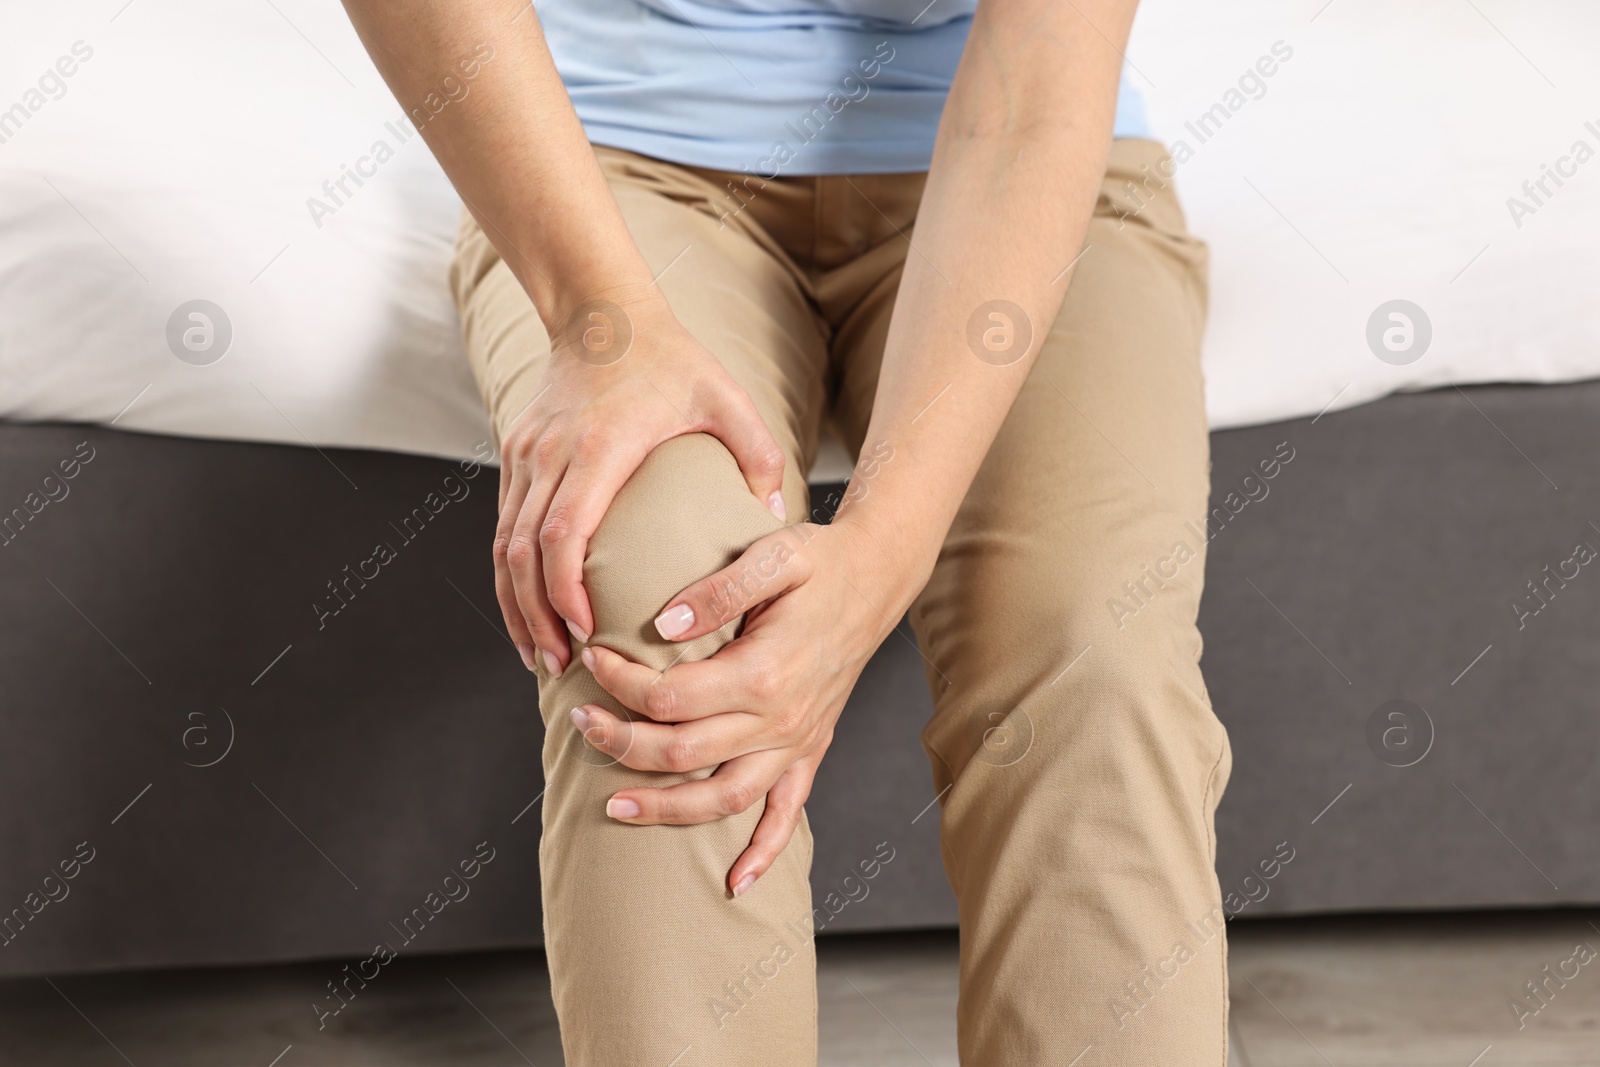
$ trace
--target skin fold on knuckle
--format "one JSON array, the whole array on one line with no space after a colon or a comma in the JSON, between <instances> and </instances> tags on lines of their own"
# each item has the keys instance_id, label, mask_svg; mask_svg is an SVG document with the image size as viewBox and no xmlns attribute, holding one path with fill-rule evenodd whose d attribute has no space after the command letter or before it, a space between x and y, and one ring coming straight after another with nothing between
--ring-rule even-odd
<instances>
[{"instance_id":1,"label":"skin fold on knuckle","mask_svg":"<svg viewBox=\"0 0 1600 1067\"><path fill-rule=\"evenodd\" d=\"M536 557L536 547L532 539L523 533L515 533L510 536L505 547L504 558L509 569L518 574L526 573L532 566Z\"/></svg>"},{"instance_id":2,"label":"skin fold on knuckle","mask_svg":"<svg viewBox=\"0 0 1600 1067\"><path fill-rule=\"evenodd\" d=\"M693 598L700 603L690 602L696 611L697 618L715 628L719 628L748 610L750 593L745 588L748 583L741 567L740 578L729 572L723 572L708 578L703 598Z\"/></svg>"},{"instance_id":3,"label":"skin fold on knuckle","mask_svg":"<svg viewBox=\"0 0 1600 1067\"><path fill-rule=\"evenodd\" d=\"M755 465L760 472L771 477L779 476L784 468L786 460L783 451L766 433L763 425L763 440L757 445L754 458ZM755 418L759 421L759 416L754 414Z\"/></svg>"},{"instance_id":4,"label":"skin fold on knuckle","mask_svg":"<svg viewBox=\"0 0 1600 1067\"><path fill-rule=\"evenodd\" d=\"M644 699L645 711L653 719L663 722L676 722L682 706L682 696L677 686L669 682L658 681L650 687Z\"/></svg>"},{"instance_id":5,"label":"skin fold on knuckle","mask_svg":"<svg viewBox=\"0 0 1600 1067\"><path fill-rule=\"evenodd\" d=\"M816 738L817 726L807 716L799 712L784 713L774 722L773 729L776 736L785 746L798 752L804 752L812 749Z\"/></svg>"},{"instance_id":6,"label":"skin fold on knuckle","mask_svg":"<svg viewBox=\"0 0 1600 1067\"><path fill-rule=\"evenodd\" d=\"M671 738L661 747L661 759L664 770L674 773L685 774L701 769L700 746L692 739L686 736L679 735Z\"/></svg>"},{"instance_id":7,"label":"skin fold on knuckle","mask_svg":"<svg viewBox=\"0 0 1600 1067\"><path fill-rule=\"evenodd\" d=\"M504 567L508 565L508 553L511 540L510 526L506 526L496 532L492 547L492 555L497 567Z\"/></svg>"},{"instance_id":8,"label":"skin fold on knuckle","mask_svg":"<svg viewBox=\"0 0 1600 1067\"><path fill-rule=\"evenodd\" d=\"M596 459L606 453L609 437L603 427L614 424L613 420L607 415L600 414L584 420L584 424L576 433L572 442L572 452L574 456L587 461ZM629 425L625 421L620 425Z\"/></svg>"},{"instance_id":9,"label":"skin fold on knuckle","mask_svg":"<svg viewBox=\"0 0 1600 1067\"><path fill-rule=\"evenodd\" d=\"M596 679L606 691L610 693L625 706L650 715L647 699L643 701L634 693L622 664L602 657L597 660Z\"/></svg>"},{"instance_id":10,"label":"skin fold on knuckle","mask_svg":"<svg viewBox=\"0 0 1600 1067\"><path fill-rule=\"evenodd\" d=\"M563 436L558 430L551 428L538 436L531 444L523 447L520 451L520 456L524 462L531 460L536 470L546 468L554 464L563 452Z\"/></svg>"},{"instance_id":11,"label":"skin fold on knuckle","mask_svg":"<svg viewBox=\"0 0 1600 1067\"><path fill-rule=\"evenodd\" d=\"M728 817L744 813L754 802L757 793L749 784L735 780L724 786L719 799L719 816Z\"/></svg>"},{"instance_id":12,"label":"skin fold on knuckle","mask_svg":"<svg viewBox=\"0 0 1600 1067\"><path fill-rule=\"evenodd\" d=\"M547 551L558 547L572 535L573 526L571 516L565 507L553 505L540 525L538 539L541 546Z\"/></svg>"},{"instance_id":13,"label":"skin fold on knuckle","mask_svg":"<svg viewBox=\"0 0 1600 1067\"><path fill-rule=\"evenodd\" d=\"M501 455L507 460L502 468L502 480L509 480L515 466L526 463L533 457L536 441L535 436L525 430L515 429L506 435L501 444Z\"/></svg>"},{"instance_id":14,"label":"skin fold on knuckle","mask_svg":"<svg viewBox=\"0 0 1600 1067\"><path fill-rule=\"evenodd\" d=\"M745 677L744 690L753 708L769 708L777 702L783 694L793 692L796 688L790 682L783 678L769 665L763 665L766 669L751 670ZM772 722L775 730L795 713L791 710L786 708L772 715Z\"/></svg>"}]
</instances>

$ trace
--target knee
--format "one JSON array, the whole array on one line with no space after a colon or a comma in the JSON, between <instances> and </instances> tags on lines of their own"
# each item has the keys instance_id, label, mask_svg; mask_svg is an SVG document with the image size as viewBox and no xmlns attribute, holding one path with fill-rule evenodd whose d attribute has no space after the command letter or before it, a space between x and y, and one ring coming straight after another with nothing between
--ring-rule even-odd
<instances>
[{"instance_id":1,"label":"knee","mask_svg":"<svg viewBox=\"0 0 1600 1067\"><path fill-rule=\"evenodd\" d=\"M716 633L686 644L671 644L661 639L652 622L658 613L681 589L734 561L750 543L778 528L779 523L751 493L732 455L718 440L704 433L673 438L656 447L620 491L592 539L585 565L585 583L597 626L592 641L660 669L675 660L704 658L729 639L734 622Z\"/></svg>"},{"instance_id":2,"label":"knee","mask_svg":"<svg viewBox=\"0 0 1600 1067\"><path fill-rule=\"evenodd\" d=\"M1211 705L1197 659L1198 635L1191 625L1143 633L1112 633L1085 653L1083 660L1055 686L1073 740L1116 780L1130 785L1137 794L1148 797L1162 795L1187 807L1207 790L1219 761L1227 756L1227 736Z\"/></svg>"}]
</instances>

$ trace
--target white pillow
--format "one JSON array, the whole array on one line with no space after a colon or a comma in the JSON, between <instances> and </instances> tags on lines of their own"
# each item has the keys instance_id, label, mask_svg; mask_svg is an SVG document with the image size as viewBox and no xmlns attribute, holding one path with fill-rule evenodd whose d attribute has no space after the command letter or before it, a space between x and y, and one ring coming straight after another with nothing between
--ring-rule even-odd
<instances>
[{"instance_id":1,"label":"white pillow","mask_svg":"<svg viewBox=\"0 0 1600 1067\"><path fill-rule=\"evenodd\" d=\"M107 8L91 20L80 5L29 5L10 14L0 50L6 95L39 108L0 132L0 273L0 416L116 423L118 427L198 436L367 447L464 458L491 436L461 345L445 277L460 204L420 136L405 127L401 109L373 69L339 4L330 2L218 3L161 0ZM179 359L168 341L168 320L180 306L198 298L219 306L231 327L231 343L220 359L201 366ZM210 352L182 349L183 334L202 342L205 324L179 315L178 348L197 362L216 356L224 325L217 320ZM374 173L360 187L344 178L344 195L324 189L355 166ZM370 158L380 141L394 154L381 164Z\"/></svg>"},{"instance_id":2,"label":"white pillow","mask_svg":"<svg viewBox=\"0 0 1600 1067\"><path fill-rule=\"evenodd\" d=\"M1581 140L1600 152L1600 6L1584 0L1407 0L1143 0L1128 53L1157 133L1180 155L1179 140L1193 151L1175 175L1191 228L1212 247L1212 306L1205 350L1208 406L1214 428L1251 424L1349 406L1398 390L1483 381L1557 382L1600 376L1600 157L1575 168L1575 175L1518 224L1506 203ZM1432 342L1415 362L1396 365L1376 357L1367 340L1369 319L1380 306L1399 298L1417 304L1431 322ZM1404 341L1404 324L1383 314L1378 345L1392 361L1416 357L1417 350L1389 352L1380 340ZM1203 129L1198 119L1219 103L1225 108Z\"/></svg>"}]
</instances>

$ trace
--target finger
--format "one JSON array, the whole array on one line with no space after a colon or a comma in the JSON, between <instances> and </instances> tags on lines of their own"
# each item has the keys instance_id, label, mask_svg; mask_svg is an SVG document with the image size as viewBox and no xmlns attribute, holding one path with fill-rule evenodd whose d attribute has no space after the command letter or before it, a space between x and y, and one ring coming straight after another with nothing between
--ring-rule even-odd
<instances>
[{"instance_id":1,"label":"finger","mask_svg":"<svg viewBox=\"0 0 1600 1067\"><path fill-rule=\"evenodd\" d=\"M635 662L603 646L591 645L583 649L582 662L601 686L627 708L660 723L686 722L713 715L751 709L765 696L749 683L750 674L736 640L707 660L675 664L663 672Z\"/></svg>"},{"instance_id":2,"label":"finger","mask_svg":"<svg viewBox=\"0 0 1600 1067\"><path fill-rule=\"evenodd\" d=\"M592 609L583 584L583 569L589 543L619 490L643 462L650 446L641 440L643 448L630 443L623 452L576 458L567 470L550 503L539 531L545 589L549 602L579 643L587 642L595 627Z\"/></svg>"},{"instance_id":3,"label":"finger","mask_svg":"<svg viewBox=\"0 0 1600 1067\"><path fill-rule=\"evenodd\" d=\"M520 465L514 467L513 463L505 458L505 448L509 446L509 442L503 442L501 453L501 464L499 468L497 510L497 515L505 510L508 494L515 481L517 473L521 470Z\"/></svg>"},{"instance_id":4,"label":"finger","mask_svg":"<svg viewBox=\"0 0 1600 1067\"><path fill-rule=\"evenodd\" d=\"M759 603L801 584L809 575L809 561L801 551L802 537L815 527L799 524L776 532L755 542L734 563L688 587L671 600L655 620L656 630L667 640L684 641L712 632L741 615Z\"/></svg>"},{"instance_id":5,"label":"finger","mask_svg":"<svg viewBox=\"0 0 1600 1067\"><path fill-rule=\"evenodd\" d=\"M536 645L517 600L508 556L514 522L528 489L529 479L524 471L512 472L508 464L502 467L500 477L500 509L493 546L495 592L509 635L525 666L530 672L536 670Z\"/></svg>"},{"instance_id":6,"label":"finger","mask_svg":"<svg viewBox=\"0 0 1600 1067\"><path fill-rule=\"evenodd\" d=\"M560 678L571 656L564 624L550 604L545 591L538 531L559 474L548 476L541 470L529 489L514 522L506 551L516 602L528 626L545 667L553 677Z\"/></svg>"},{"instance_id":7,"label":"finger","mask_svg":"<svg viewBox=\"0 0 1600 1067\"><path fill-rule=\"evenodd\" d=\"M802 816L819 760L806 759L791 765L768 793L765 809L748 846L729 871L728 884L733 896L741 896L768 870L787 846Z\"/></svg>"},{"instance_id":8,"label":"finger","mask_svg":"<svg viewBox=\"0 0 1600 1067\"><path fill-rule=\"evenodd\" d=\"M684 725L666 725L644 720L626 720L593 704L571 709L570 715L574 726L590 745L623 765L635 770L687 774L715 767L749 753L776 747L782 742L769 737L763 745L762 721L748 713L723 714Z\"/></svg>"},{"instance_id":9,"label":"finger","mask_svg":"<svg viewBox=\"0 0 1600 1067\"><path fill-rule=\"evenodd\" d=\"M786 521L786 509L782 495L785 455L746 392L730 380L727 389L718 391L711 403L706 430L719 439L735 458L751 490L780 521Z\"/></svg>"},{"instance_id":10,"label":"finger","mask_svg":"<svg viewBox=\"0 0 1600 1067\"><path fill-rule=\"evenodd\" d=\"M633 825L692 825L714 821L741 813L763 798L794 757L791 750L773 750L742 756L723 764L711 776L662 788L644 788L619 791L608 800L606 814L615 820Z\"/></svg>"}]
</instances>

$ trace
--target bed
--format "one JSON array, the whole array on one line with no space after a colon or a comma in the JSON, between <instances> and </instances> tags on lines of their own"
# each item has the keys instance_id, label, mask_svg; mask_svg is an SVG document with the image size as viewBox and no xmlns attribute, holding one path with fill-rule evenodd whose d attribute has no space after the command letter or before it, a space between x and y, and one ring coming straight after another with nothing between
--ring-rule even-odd
<instances>
[{"instance_id":1,"label":"bed","mask_svg":"<svg viewBox=\"0 0 1600 1067\"><path fill-rule=\"evenodd\" d=\"M332 5L284 2L275 7L185 4L29 12L30 30L0 44L7 69L38 72L0 126L0 798L11 812L0 845L0 974L365 954L462 859L490 850L470 900L441 911L408 952L536 945L539 736L534 690L497 622L486 546L493 515L493 448L458 342L442 278L458 204ZM1600 899L1595 692L1600 594L1587 561L1599 547L1600 375L1598 184L1581 172L1534 201L1524 190L1592 134L1576 104L1597 79L1584 50L1600 38L1598 16L1576 3L1379 15L1357 5L1159 2L1145 3L1129 55L1159 132L1188 146L1178 176L1192 226L1213 245L1213 312L1206 345L1215 524L1202 620L1210 694L1233 739L1236 769L1218 818L1218 871L1231 914L1595 904ZM918 731L929 706L916 653L892 637L862 677L811 800L818 900L882 841L896 851L870 892L829 916L826 931L953 924ZM329 618L308 607L448 478L447 504L407 529L396 559ZM374 171L328 212L314 207L352 166ZM818 502L850 468L837 452L812 471ZM1294 456L1269 483L1245 479L1286 447Z\"/></svg>"}]
</instances>

